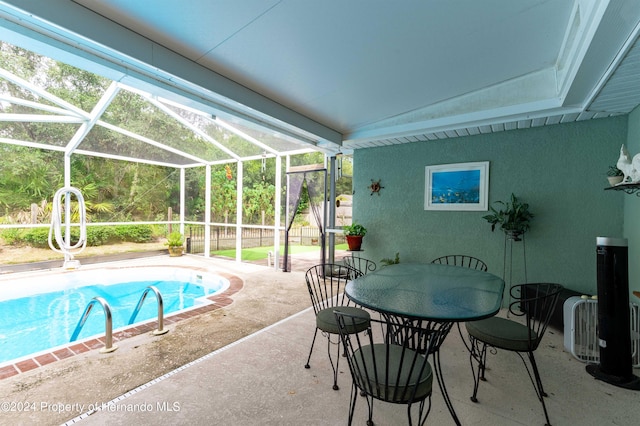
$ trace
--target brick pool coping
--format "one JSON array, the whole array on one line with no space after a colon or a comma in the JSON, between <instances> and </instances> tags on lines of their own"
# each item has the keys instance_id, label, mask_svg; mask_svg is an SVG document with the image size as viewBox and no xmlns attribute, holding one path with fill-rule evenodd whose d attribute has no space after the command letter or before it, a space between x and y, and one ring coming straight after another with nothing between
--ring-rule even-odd
<instances>
[{"instance_id":1,"label":"brick pool coping","mask_svg":"<svg viewBox=\"0 0 640 426\"><path fill-rule=\"evenodd\" d=\"M8 378L76 355L99 349L105 346L105 338L101 337L73 343L61 348L10 364L0 367L0 380ZM229 281L229 286L224 292L207 297L212 303L172 314L164 317L164 325L171 324L228 306L233 302L232 296L243 288L244 283L242 279L234 275L222 272L217 272L195 267L189 267L185 269L200 270L220 276ZM114 343L130 337L152 332L158 328L158 321L154 320L114 332L112 336Z\"/></svg>"}]
</instances>

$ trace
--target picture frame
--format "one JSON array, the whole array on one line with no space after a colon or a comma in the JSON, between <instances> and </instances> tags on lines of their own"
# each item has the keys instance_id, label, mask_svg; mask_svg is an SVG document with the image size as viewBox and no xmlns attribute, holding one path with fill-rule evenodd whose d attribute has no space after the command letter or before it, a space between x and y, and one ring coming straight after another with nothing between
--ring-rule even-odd
<instances>
[{"instance_id":1,"label":"picture frame","mask_svg":"<svg viewBox=\"0 0 640 426\"><path fill-rule=\"evenodd\" d=\"M489 161L484 162L475 162L433 165L425 167L425 195L424 210L475 211L488 211Z\"/></svg>"}]
</instances>

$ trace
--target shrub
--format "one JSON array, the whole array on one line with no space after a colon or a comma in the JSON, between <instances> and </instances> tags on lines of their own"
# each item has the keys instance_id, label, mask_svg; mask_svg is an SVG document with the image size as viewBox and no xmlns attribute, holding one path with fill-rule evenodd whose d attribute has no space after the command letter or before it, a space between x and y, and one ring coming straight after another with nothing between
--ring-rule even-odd
<instances>
[{"instance_id":1,"label":"shrub","mask_svg":"<svg viewBox=\"0 0 640 426\"><path fill-rule=\"evenodd\" d=\"M41 248L49 248L48 244L49 228L33 228L25 231L22 236L22 241L32 247ZM99 246L107 243L114 234L108 227L87 227L87 246ZM78 227L71 227L71 245L76 244L80 235L80 231ZM65 234L65 231L63 228L62 232L63 238ZM57 246L54 237L53 242Z\"/></svg>"},{"instance_id":2,"label":"shrub","mask_svg":"<svg viewBox=\"0 0 640 426\"><path fill-rule=\"evenodd\" d=\"M139 243L150 242L153 236L153 231L151 226L147 225L119 225L115 227L115 233L120 241L123 241Z\"/></svg>"},{"instance_id":3,"label":"shrub","mask_svg":"<svg viewBox=\"0 0 640 426\"><path fill-rule=\"evenodd\" d=\"M94 226L92 227L87 227L87 246L100 246L114 241L117 237L115 232L112 227L102 226ZM79 228L72 228L72 239L77 240L79 233Z\"/></svg>"},{"instance_id":4,"label":"shrub","mask_svg":"<svg viewBox=\"0 0 640 426\"><path fill-rule=\"evenodd\" d=\"M143 243L152 241L154 234L152 225L119 225L117 226L87 226L87 246L92 246L94 247L117 242L128 242ZM25 229L12 228L0 231L0 237L4 240L5 244L12 245L24 243L32 247L41 248L49 248L48 241L49 228L37 228ZM80 232L79 227L75 226L71 228L71 234L72 244L76 244L79 238ZM54 244L57 246L54 238ZM64 228L62 231L64 236Z\"/></svg>"},{"instance_id":5,"label":"shrub","mask_svg":"<svg viewBox=\"0 0 640 426\"><path fill-rule=\"evenodd\" d=\"M14 245L19 243L23 241L22 235L22 231L17 228L8 228L10 229L5 229L0 232L0 236L3 240L6 245Z\"/></svg>"},{"instance_id":6,"label":"shrub","mask_svg":"<svg viewBox=\"0 0 640 426\"><path fill-rule=\"evenodd\" d=\"M45 248L49 247L48 242L49 228L32 228L26 230L22 235L22 240L27 244L33 247L40 248ZM72 239L73 237L73 229L72 231Z\"/></svg>"}]
</instances>

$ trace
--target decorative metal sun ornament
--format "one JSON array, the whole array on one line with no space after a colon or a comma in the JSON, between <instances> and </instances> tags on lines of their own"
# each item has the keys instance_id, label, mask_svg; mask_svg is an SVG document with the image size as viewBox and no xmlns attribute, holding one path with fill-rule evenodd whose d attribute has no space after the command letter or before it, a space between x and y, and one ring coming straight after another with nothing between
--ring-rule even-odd
<instances>
[{"instance_id":1,"label":"decorative metal sun ornament","mask_svg":"<svg viewBox=\"0 0 640 426\"><path fill-rule=\"evenodd\" d=\"M371 196L375 193L377 193L379 197L380 193L380 190L384 188L385 187L381 186L381 179L380 179L376 181L372 179L371 180L371 184L368 188L371 192Z\"/></svg>"}]
</instances>

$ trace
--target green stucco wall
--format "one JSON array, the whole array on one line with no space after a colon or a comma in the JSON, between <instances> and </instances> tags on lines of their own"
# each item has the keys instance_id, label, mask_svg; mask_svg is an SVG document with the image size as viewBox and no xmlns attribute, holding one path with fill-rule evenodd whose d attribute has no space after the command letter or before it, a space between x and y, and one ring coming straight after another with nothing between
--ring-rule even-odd
<instances>
[{"instance_id":1,"label":"green stucco wall","mask_svg":"<svg viewBox=\"0 0 640 426\"><path fill-rule=\"evenodd\" d=\"M530 210L536 215L526 236L527 282L558 282L573 290L592 294L596 292L596 262L595 243L598 236L623 236L624 193L605 190L607 167L617 161L620 145L627 141L627 116L619 117L480 135L356 150L354 154L354 218L369 229L363 244L362 256L378 262L399 252L401 262L429 262L436 257L448 254L466 254L481 258L487 263L490 271L503 277L505 240L501 231L491 232L490 225L482 218L487 212L451 211L424 211L425 165L486 161L490 161L489 203L507 199L512 192L530 204ZM513 264L512 283L524 282L523 244L517 242L513 247ZM382 189L379 195L370 195L368 188L372 180L381 179Z\"/></svg>"},{"instance_id":2,"label":"green stucco wall","mask_svg":"<svg viewBox=\"0 0 640 426\"><path fill-rule=\"evenodd\" d=\"M633 195L624 195L624 237L628 239L629 249L629 283L630 291L636 290L640 291L640 263L638 260L640 257L640 197ZM640 153L640 108L636 108L628 117L628 123L627 148L631 156ZM632 297L630 301L639 302L637 298Z\"/></svg>"}]
</instances>

